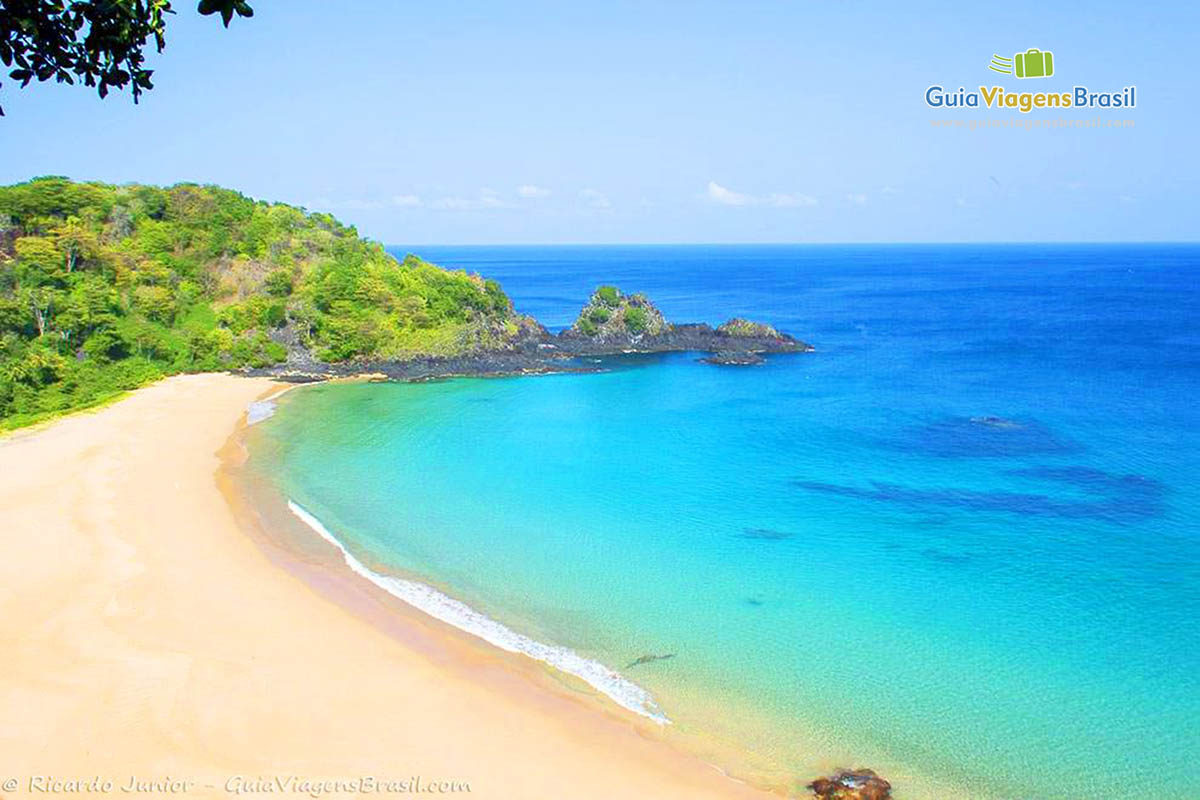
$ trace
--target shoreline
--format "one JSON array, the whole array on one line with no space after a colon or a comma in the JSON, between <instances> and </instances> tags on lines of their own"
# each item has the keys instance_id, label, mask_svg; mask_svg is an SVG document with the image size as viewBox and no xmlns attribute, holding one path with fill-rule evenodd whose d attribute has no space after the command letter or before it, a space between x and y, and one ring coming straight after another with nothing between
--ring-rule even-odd
<instances>
[{"instance_id":1,"label":"shoreline","mask_svg":"<svg viewBox=\"0 0 1200 800\"><path fill-rule=\"evenodd\" d=\"M996 796L977 787L971 790L952 778L913 771L912 766L882 758L880 752L867 759L821 757L821 732L807 731L794 741L807 743L801 749L816 758L802 769L777 763L725 736L717 737L695 730L673 730L664 711L665 726L656 718L653 698L639 684L626 680L652 703L650 713L631 707L618 696L577 673L538 655L510 648L452 619L447 619L381 583L393 581L419 588L523 639L529 639L469 607L423 576L387 571L359 560L323 521L299 505L268 477L243 468L248 457L243 440L249 426L243 422L230 438L229 448L237 447L236 457L226 456L222 470L230 503L258 517L251 525L260 544L274 551L273 560L335 603L426 652L440 654L439 644L419 643L412 637L414 627L430 630L472 651L482 650L482 659L498 659L521 679L585 705L584 714L596 714L634 728L641 737L663 742L675 753L694 760L721 775L757 792L759 797L808 797L803 787L810 779L852 768L875 767L908 800L951 800L955 798L982 800ZM360 374L323 381L330 383L380 382L373 374ZM308 383L288 384L267 399L271 401ZM753 704L741 706L739 714L752 719L756 714ZM622 679L623 673L596 662L591 663ZM530 639L536 645L572 653L564 648ZM519 688L506 684L504 692Z\"/></svg>"},{"instance_id":2,"label":"shoreline","mask_svg":"<svg viewBox=\"0 0 1200 800\"><path fill-rule=\"evenodd\" d=\"M267 529L264 513L236 491L230 466L244 456L239 440L250 403L274 400L290 387L268 380L211 374L165 378L105 408L0 439L0 466L16 477L0 496L10 532L0 546L0 641L7 643L10 665L0 680L0 713L26 724L0 734L1 769L18 776L110 777L121 787L129 775L196 781L195 795L227 796L226 776L294 775L314 779L365 775L383 779L407 776L466 781L478 797L619 796L762 798L776 796L722 775L716 768L666 742L654 723L604 709L599 694L581 689L536 661L515 657L411 608L405 614L345 567L331 569L331 553L308 548L288 553ZM32 787L20 783L12 798L27 795Z\"/></svg>"},{"instance_id":3,"label":"shoreline","mask_svg":"<svg viewBox=\"0 0 1200 800\"><path fill-rule=\"evenodd\" d=\"M295 383L306 383L369 376L378 380L419 381L466 377L497 377L576 372L596 372L602 369L579 361L628 355L652 355L683 352L706 354L702 360L709 364L742 366L762 363L764 354L799 354L815 352L814 346L778 331L733 333L701 323L671 324L663 333L633 335L625 334L591 337L567 331L551 334L543 328L506 348L497 350L480 349L454 356L415 356L397 359L360 359L334 363L320 361L300 343L295 332L284 328L277 340L288 348L287 361L269 366L243 369L240 374Z\"/></svg>"},{"instance_id":4,"label":"shoreline","mask_svg":"<svg viewBox=\"0 0 1200 800\"><path fill-rule=\"evenodd\" d=\"M360 562L322 521L300 508L265 475L247 467L248 455L244 438L252 424L242 419L222 450L222 464L218 474L221 490L248 535L276 567L292 575L322 597L462 677L494 683L499 691L538 707L550 706L586 727L600 721L623 728L643 742L662 746L673 758L715 774L738 789L734 796L752 798L791 797L799 787L791 774L751 769L728 769L726 765L745 765L744 754L722 743L672 730L669 718L664 724L652 714L633 709L576 673L527 652L514 651L421 607L355 568L347 556L378 579L408 583L460 606L517 636L529 639L473 609L421 577L379 572L372 564ZM367 373L325 380L320 383L379 382L375 375ZM259 402L273 402L283 395L311 383L282 383L279 390ZM565 649L529 638L530 643L571 652ZM608 673L622 674L593 661ZM629 681L640 693L646 691Z\"/></svg>"},{"instance_id":5,"label":"shoreline","mask_svg":"<svg viewBox=\"0 0 1200 800\"><path fill-rule=\"evenodd\" d=\"M604 665L582 657L566 648L532 639L513 630L426 583L377 572L364 564L316 517L289 498L286 505L290 511L323 539L340 552L347 567L356 574L415 609L456 629L480 639L492 646L510 653L523 655L584 682L623 708L663 725L671 723L646 690Z\"/></svg>"}]
</instances>

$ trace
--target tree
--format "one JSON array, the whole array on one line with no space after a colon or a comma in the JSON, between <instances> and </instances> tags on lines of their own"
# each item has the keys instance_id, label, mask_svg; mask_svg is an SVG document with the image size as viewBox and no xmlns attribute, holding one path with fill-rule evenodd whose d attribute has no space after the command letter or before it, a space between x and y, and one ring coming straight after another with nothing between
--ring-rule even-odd
<instances>
[{"instance_id":1,"label":"tree","mask_svg":"<svg viewBox=\"0 0 1200 800\"><path fill-rule=\"evenodd\" d=\"M94 257L99 250L99 242L94 233L81 223L77 217L69 217L63 224L55 228L51 232L59 249L64 255L68 274L73 272L80 262Z\"/></svg>"},{"instance_id":2,"label":"tree","mask_svg":"<svg viewBox=\"0 0 1200 800\"><path fill-rule=\"evenodd\" d=\"M73 84L78 80L88 87L96 87L101 98L106 97L110 88L120 89L130 84L135 104L143 92L152 89L151 70L144 68L144 51L151 38L160 53L165 47L166 15L173 13L170 0L0 0L0 59L6 68L12 67L9 77L24 87L36 78L40 83L52 78L61 83ZM219 13L226 28L234 16L251 17L254 10L243 0L200 0L198 10L203 16Z\"/></svg>"},{"instance_id":3,"label":"tree","mask_svg":"<svg viewBox=\"0 0 1200 800\"><path fill-rule=\"evenodd\" d=\"M14 244L16 257L15 268L15 275L18 285L24 287L33 287L60 283L66 276L66 264L53 240L43 237L29 236L17 239Z\"/></svg>"}]
</instances>

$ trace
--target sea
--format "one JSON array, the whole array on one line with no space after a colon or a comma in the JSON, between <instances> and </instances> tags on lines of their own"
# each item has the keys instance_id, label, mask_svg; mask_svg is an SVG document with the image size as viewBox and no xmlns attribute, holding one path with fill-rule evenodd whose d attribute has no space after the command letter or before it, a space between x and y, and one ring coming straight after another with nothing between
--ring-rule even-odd
<instances>
[{"instance_id":1,"label":"sea","mask_svg":"<svg viewBox=\"0 0 1200 800\"><path fill-rule=\"evenodd\" d=\"M590 362L596 373L309 386L289 394L247 434L251 462L310 527L339 547L353 569L401 598L500 647L541 659L577 690L601 693L618 713L638 713L730 772L801 793L804 783L837 767L871 767L893 782L895 797L1057 800L1200 796L1200 246L1179 244L974 245L542 246L388 248L499 280L518 308L555 330L568 326L597 284L646 293L671 321L714 323L739 315L771 324L815 346L811 353L773 355L752 368L704 364L697 353L617 356Z\"/></svg>"}]
</instances>

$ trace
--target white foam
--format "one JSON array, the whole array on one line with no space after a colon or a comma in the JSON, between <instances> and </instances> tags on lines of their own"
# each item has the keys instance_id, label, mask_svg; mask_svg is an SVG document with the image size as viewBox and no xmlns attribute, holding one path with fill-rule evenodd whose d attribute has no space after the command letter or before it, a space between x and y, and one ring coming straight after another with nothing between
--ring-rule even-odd
<instances>
[{"instance_id":1,"label":"white foam","mask_svg":"<svg viewBox=\"0 0 1200 800\"><path fill-rule=\"evenodd\" d=\"M253 425L269 418L274 415L277 406L275 402L270 400L252 402L247 408L247 425Z\"/></svg>"},{"instance_id":2,"label":"white foam","mask_svg":"<svg viewBox=\"0 0 1200 800\"><path fill-rule=\"evenodd\" d=\"M669 724L670 720L661 712L647 691L601 663L581 656L569 649L537 641L517 632L426 584L375 572L361 562L315 517L289 499L288 506L291 512L342 553L345 562L353 571L399 599L435 618L480 638L493 645L509 652L521 653L578 677L625 708L662 724Z\"/></svg>"}]
</instances>

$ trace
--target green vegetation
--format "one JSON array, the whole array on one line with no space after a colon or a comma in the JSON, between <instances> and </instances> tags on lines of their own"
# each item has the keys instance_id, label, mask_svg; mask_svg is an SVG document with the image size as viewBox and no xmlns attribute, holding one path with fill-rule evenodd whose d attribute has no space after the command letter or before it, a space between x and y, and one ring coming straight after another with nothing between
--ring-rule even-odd
<instances>
[{"instance_id":1,"label":"green vegetation","mask_svg":"<svg viewBox=\"0 0 1200 800\"><path fill-rule=\"evenodd\" d=\"M25 86L35 79L41 82L54 78L59 83L74 84L77 80L87 86L96 87L100 98L106 97L110 89L130 85L135 104L142 92L152 89L151 70L144 68L145 50L151 38L160 54L165 46L166 19L173 11L169 0L3 0L0 4L0 60L9 71L9 77ZM200 0L198 10L202 15L220 14L226 28L235 14L242 17L253 17L253 9L243 0Z\"/></svg>"},{"instance_id":2,"label":"green vegetation","mask_svg":"<svg viewBox=\"0 0 1200 800\"><path fill-rule=\"evenodd\" d=\"M617 287L609 285L597 287L594 295L604 305L610 308L616 308L619 304L621 293Z\"/></svg>"},{"instance_id":3,"label":"green vegetation","mask_svg":"<svg viewBox=\"0 0 1200 800\"><path fill-rule=\"evenodd\" d=\"M625 325L628 331L634 334L640 334L646 332L648 325L648 319L647 314L644 308L635 306L625 308L623 315Z\"/></svg>"},{"instance_id":4,"label":"green vegetation","mask_svg":"<svg viewBox=\"0 0 1200 800\"><path fill-rule=\"evenodd\" d=\"M605 338L638 336L644 334L659 334L669 329L669 325L661 313L644 294L625 295L617 287L605 285L595 290L569 330L568 334Z\"/></svg>"},{"instance_id":5,"label":"green vegetation","mask_svg":"<svg viewBox=\"0 0 1200 800\"><path fill-rule=\"evenodd\" d=\"M498 284L467 273L446 271L410 255L401 263L330 216L285 205L259 202L218 187L183 184L167 188L76 183L55 176L0 188L0 428L26 424L62 411L85 407L167 374L264 366L285 360L284 340L295 340L325 361L458 354L475 348L501 348L537 324L513 312L511 303Z\"/></svg>"},{"instance_id":6,"label":"green vegetation","mask_svg":"<svg viewBox=\"0 0 1200 800\"><path fill-rule=\"evenodd\" d=\"M768 324L755 322L742 318L733 318L718 327L717 332L725 335L737 337L779 338L780 334L778 330Z\"/></svg>"}]
</instances>

